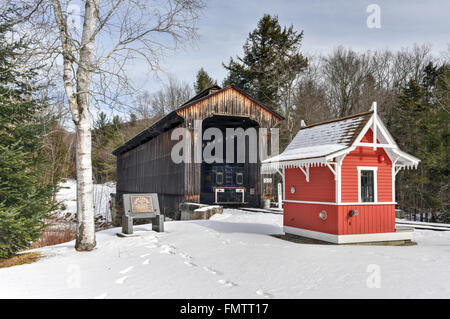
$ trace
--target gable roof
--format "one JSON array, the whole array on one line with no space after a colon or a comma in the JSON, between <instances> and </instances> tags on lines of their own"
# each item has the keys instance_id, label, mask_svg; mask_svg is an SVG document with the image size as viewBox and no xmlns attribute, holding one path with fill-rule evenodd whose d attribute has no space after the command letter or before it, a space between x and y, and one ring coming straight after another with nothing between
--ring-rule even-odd
<instances>
[{"instance_id":1,"label":"gable roof","mask_svg":"<svg viewBox=\"0 0 450 319\"><path fill-rule=\"evenodd\" d=\"M262 171L273 171L283 167L298 167L316 165L329 165L333 159L339 156L347 154L352 151L358 146L375 147L387 147L385 151L395 164L400 167L416 167L420 160L411 155L400 150L376 112L376 107L371 111L328 121L318 123L304 127L300 130L285 150L285 151L278 155L262 161ZM381 132L376 139L381 141L381 143L360 143L360 141L369 129L375 127Z\"/></svg>"},{"instance_id":2,"label":"gable roof","mask_svg":"<svg viewBox=\"0 0 450 319\"><path fill-rule=\"evenodd\" d=\"M183 117L178 115L179 111L194 105L202 101L210 98L227 90L232 89L240 93L265 110L272 114L280 120L284 120L284 117L275 111L267 107L240 89L234 86L229 86L224 88L214 85L204 90L183 104L175 110L171 112L152 125L135 136L111 152L116 156L120 154L128 151L142 144L164 132L178 125L184 121Z\"/></svg>"},{"instance_id":3,"label":"gable roof","mask_svg":"<svg viewBox=\"0 0 450 319\"><path fill-rule=\"evenodd\" d=\"M219 86L213 86L206 89L200 93L183 104L177 109L173 112L177 112L188 107L189 107L206 99L208 99L223 92L231 89L236 91L244 96L256 104L263 109L274 115L276 117L281 120L286 119L279 113L266 106L239 88L233 85L231 85L224 88L220 88ZM216 89L212 91L215 93L210 93L211 89Z\"/></svg>"},{"instance_id":4,"label":"gable roof","mask_svg":"<svg viewBox=\"0 0 450 319\"><path fill-rule=\"evenodd\" d=\"M351 146L361 131L371 118L373 111L313 124L302 128L287 147L284 152L279 155L263 161L263 163L282 161L308 159L323 157L347 148Z\"/></svg>"}]
</instances>

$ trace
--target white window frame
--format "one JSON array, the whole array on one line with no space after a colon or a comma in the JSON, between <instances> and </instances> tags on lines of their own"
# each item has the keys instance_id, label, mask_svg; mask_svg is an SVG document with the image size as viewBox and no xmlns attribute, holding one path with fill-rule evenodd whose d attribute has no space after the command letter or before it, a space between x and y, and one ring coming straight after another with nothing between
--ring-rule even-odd
<instances>
[{"instance_id":1,"label":"white window frame","mask_svg":"<svg viewBox=\"0 0 450 319\"><path fill-rule=\"evenodd\" d=\"M377 175L378 167L358 166L357 165L358 177L358 202L359 204L376 203L378 202L378 198L377 189L378 189L377 184ZM374 201L372 202L362 202L361 193L361 171L370 171L370 170L374 172L373 177L374 175Z\"/></svg>"}]
</instances>

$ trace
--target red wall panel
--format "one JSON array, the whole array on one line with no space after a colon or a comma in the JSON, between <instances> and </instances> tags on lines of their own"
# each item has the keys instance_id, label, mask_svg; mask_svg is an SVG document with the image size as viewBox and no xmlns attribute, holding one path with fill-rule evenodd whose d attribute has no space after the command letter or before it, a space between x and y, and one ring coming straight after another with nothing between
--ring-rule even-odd
<instances>
[{"instance_id":1,"label":"red wall panel","mask_svg":"<svg viewBox=\"0 0 450 319\"><path fill-rule=\"evenodd\" d=\"M376 233L395 232L395 205L391 204L385 205L342 205L338 206L338 235L359 234ZM359 212L357 216L349 217L349 210L356 210Z\"/></svg>"},{"instance_id":2,"label":"red wall panel","mask_svg":"<svg viewBox=\"0 0 450 319\"><path fill-rule=\"evenodd\" d=\"M334 234L338 234L338 219L337 206L335 205L312 204L296 203L284 202L284 225L287 226L305 229L309 230ZM327 211L327 219L323 220L319 218L319 213L323 210Z\"/></svg>"},{"instance_id":3,"label":"red wall panel","mask_svg":"<svg viewBox=\"0 0 450 319\"><path fill-rule=\"evenodd\" d=\"M307 183L305 175L301 172L299 168L290 168L285 170L285 184L286 188L285 199L288 200L313 201L328 202L335 202L335 182L333 173L327 167L321 166L323 167L310 167L309 172L310 181ZM291 194L291 186L295 186L296 190L294 194Z\"/></svg>"},{"instance_id":4,"label":"red wall panel","mask_svg":"<svg viewBox=\"0 0 450 319\"><path fill-rule=\"evenodd\" d=\"M381 205L336 205L314 204L296 203L286 202L284 205L284 225L303 229L339 235L378 233L395 232L395 205L391 204ZM323 210L327 211L327 219L323 220L319 218L319 213ZM358 210L358 216L349 217L349 210Z\"/></svg>"}]
</instances>

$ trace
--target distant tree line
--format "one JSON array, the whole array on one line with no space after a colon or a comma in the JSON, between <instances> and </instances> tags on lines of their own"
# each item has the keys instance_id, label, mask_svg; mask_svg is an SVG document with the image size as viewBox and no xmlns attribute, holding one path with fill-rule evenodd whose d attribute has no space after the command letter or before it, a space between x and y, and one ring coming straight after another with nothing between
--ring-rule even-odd
<instances>
[{"instance_id":1,"label":"distant tree line","mask_svg":"<svg viewBox=\"0 0 450 319\"><path fill-rule=\"evenodd\" d=\"M449 175L448 144L449 126L449 56L443 53L440 57L432 56L430 46L418 45L397 51L385 50L359 52L339 46L327 55L307 55L301 52L301 44L304 34L292 26L282 27L279 23L277 16L264 15L243 45L243 55L233 58L223 65L228 73L221 86L234 85L244 90L269 107L282 114L286 120L280 123L281 135L281 152L297 133L302 120L308 124L361 112L368 111L373 101L377 101L379 113L402 149L420 158L422 162L417 170L405 171L398 174L396 193L399 207L410 212L430 212L439 221L448 221ZM165 115L176 109L195 94L219 83L202 68L197 73L192 86L170 76L159 91L152 93L145 91L136 96L129 117L107 116L105 112L99 112L93 123L93 160L94 178L96 182L115 180L115 159L111 151ZM64 175L73 176L73 153L68 142L73 135L61 129L60 124L55 124L54 138L47 140L49 156L59 157L55 164Z\"/></svg>"}]
</instances>

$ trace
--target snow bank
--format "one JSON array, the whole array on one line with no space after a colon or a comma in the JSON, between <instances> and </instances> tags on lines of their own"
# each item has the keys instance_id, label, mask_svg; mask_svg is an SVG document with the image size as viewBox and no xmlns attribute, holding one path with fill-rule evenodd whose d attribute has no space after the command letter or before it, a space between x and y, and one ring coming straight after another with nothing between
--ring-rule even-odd
<instances>
[{"instance_id":1,"label":"snow bank","mask_svg":"<svg viewBox=\"0 0 450 319\"><path fill-rule=\"evenodd\" d=\"M97 249L88 253L78 253L73 248L74 242L39 249L46 257L33 264L0 269L0 298L246 298L450 298L450 273L447 268L450 263L450 232L440 232L421 230L415 232L417 246L375 246L300 244L282 240L269 235L282 233L282 216L277 214L258 213L227 209L220 215L215 215L209 220L165 222L165 233L152 232L151 225L135 225L135 232L139 237L120 238L115 235L119 228L110 229L97 233Z\"/></svg>"},{"instance_id":2,"label":"snow bank","mask_svg":"<svg viewBox=\"0 0 450 319\"><path fill-rule=\"evenodd\" d=\"M60 189L56 195L56 200L62 203L65 209L56 211L54 212L54 216L66 219L74 219L77 210L76 193L76 181L71 179L59 184ZM108 221L111 221L111 216L109 204L110 194L116 192L115 185L112 181L104 184L94 184L94 204L95 214L97 218L100 217Z\"/></svg>"}]
</instances>

